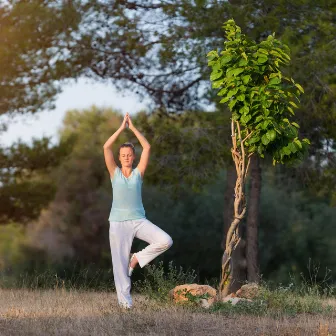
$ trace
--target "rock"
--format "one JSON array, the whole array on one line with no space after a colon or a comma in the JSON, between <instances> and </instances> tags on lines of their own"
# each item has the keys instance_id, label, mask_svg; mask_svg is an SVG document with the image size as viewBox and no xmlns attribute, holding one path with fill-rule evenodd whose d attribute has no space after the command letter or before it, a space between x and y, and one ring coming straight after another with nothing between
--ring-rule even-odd
<instances>
[{"instance_id":1,"label":"rock","mask_svg":"<svg viewBox=\"0 0 336 336\"><path fill-rule=\"evenodd\" d=\"M195 297L195 302L199 303L203 308L208 308L214 303L216 296L217 290L212 287L207 285L189 284L177 286L168 293L175 303L181 303L190 301L194 301L194 299L190 300L188 297L190 294Z\"/></svg>"},{"instance_id":2,"label":"rock","mask_svg":"<svg viewBox=\"0 0 336 336\"><path fill-rule=\"evenodd\" d=\"M229 302L233 305L235 305L239 302L243 301L248 302L252 302L252 300L243 298L236 297L231 295L229 295L222 299L222 302Z\"/></svg>"},{"instance_id":3,"label":"rock","mask_svg":"<svg viewBox=\"0 0 336 336\"><path fill-rule=\"evenodd\" d=\"M251 299L253 299L259 295L260 289L258 285L259 284L253 283L243 285L236 293L236 296L240 298Z\"/></svg>"}]
</instances>

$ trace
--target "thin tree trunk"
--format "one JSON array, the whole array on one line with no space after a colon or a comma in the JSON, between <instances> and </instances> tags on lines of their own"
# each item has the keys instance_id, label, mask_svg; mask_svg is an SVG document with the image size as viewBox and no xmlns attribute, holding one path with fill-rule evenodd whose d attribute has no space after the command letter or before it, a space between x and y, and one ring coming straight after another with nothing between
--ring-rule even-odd
<instances>
[{"instance_id":1,"label":"thin tree trunk","mask_svg":"<svg viewBox=\"0 0 336 336\"><path fill-rule=\"evenodd\" d=\"M226 238L227 233L232 221L234 214L233 207L234 209L234 191L237 175L234 167L230 165L227 169L227 178L225 191L224 196L224 209L223 213L224 227L224 232L223 239L221 245L222 249L225 250ZM246 241L242 238L236 249L232 253L232 262L234 266L232 273L232 281L229 288L229 293L235 292L245 283L247 278L245 253ZM240 225L239 230L240 236L243 237L242 228Z\"/></svg>"},{"instance_id":2,"label":"thin tree trunk","mask_svg":"<svg viewBox=\"0 0 336 336\"><path fill-rule=\"evenodd\" d=\"M247 245L246 249L247 267L247 280L250 282L259 282L259 274L258 251L258 231L259 215L259 211L261 188L261 173L260 160L257 155L253 155L251 159L250 168L251 169L250 174L251 180L250 180L248 208L247 222L246 229L246 237Z\"/></svg>"},{"instance_id":3,"label":"thin tree trunk","mask_svg":"<svg viewBox=\"0 0 336 336\"><path fill-rule=\"evenodd\" d=\"M235 165L237 176L234 191L234 212L231 224L226 235L226 243L225 250L222 257L221 272L221 277L218 288L219 292L219 299L222 300L225 296L229 294L229 290L233 279L233 269L232 254L239 244L241 240L239 225L246 213L246 206L245 187L246 179L249 169L252 153L246 153L245 146L245 142L253 133L247 130L244 133L245 138L243 138L239 122L232 120L231 123L231 132L232 144L231 153Z\"/></svg>"}]
</instances>

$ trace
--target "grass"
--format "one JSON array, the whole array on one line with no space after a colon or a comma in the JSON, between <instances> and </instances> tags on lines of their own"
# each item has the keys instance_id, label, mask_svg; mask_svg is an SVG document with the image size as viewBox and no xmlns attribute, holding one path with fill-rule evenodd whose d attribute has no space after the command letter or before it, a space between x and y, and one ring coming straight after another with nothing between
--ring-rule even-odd
<instances>
[{"instance_id":1,"label":"grass","mask_svg":"<svg viewBox=\"0 0 336 336\"><path fill-rule=\"evenodd\" d=\"M194 271L185 271L181 268L176 268L171 262L165 272L161 263L146 266L144 280L133 282L133 295L134 307L129 311L118 308L116 294L106 280L106 276L101 276L101 283L87 271L76 277L66 280L50 272L42 273L37 278L24 276L16 282L16 288L11 288L8 278L0 277L0 335L88 335L92 336L105 335L255 335L263 336L270 335L312 335L327 336L336 335L336 301L331 292L321 292L317 286L313 287L304 282L299 285L281 286L271 289L266 284L262 285L259 295L253 302L241 302L234 306L229 303L216 303L207 311L193 302L188 305L178 305L171 302L168 297L168 292L177 285L194 282L196 277Z\"/></svg>"},{"instance_id":2,"label":"grass","mask_svg":"<svg viewBox=\"0 0 336 336\"><path fill-rule=\"evenodd\" d=\"M327 336L328 334L335 335L336 327L334 315L324 316L320 314L311 314L303 313L293 317L283 315L276 318L268 316L251 316L244 314L237 314L232 317L219 311L207 311L194 307L187 307L151 300L140 294L133 294L134 308L130 311L125 311L117 307L115 293L107 292L95 292L57 289L53 290L47 290L1 289L0 294L0 334L4 336L11 335L88 335L92 336L105 335L260 335L314 335ZM328 333L322 334L317 333L321 325L328 325Z\"/></svg>"}]
</instances>

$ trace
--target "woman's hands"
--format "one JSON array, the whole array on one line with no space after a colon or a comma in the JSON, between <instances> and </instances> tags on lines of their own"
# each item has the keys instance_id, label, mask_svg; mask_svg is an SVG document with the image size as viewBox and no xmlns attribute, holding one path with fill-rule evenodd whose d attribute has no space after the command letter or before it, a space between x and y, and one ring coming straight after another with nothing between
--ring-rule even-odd
<instances>
[{"instance_id":1,"label":"woman's hands","mask_svg":"<svg viewBox=\"0 0 336 336\"><path fill-rule=\"evenodd\" d=\"M131 131L134 127L133 123L132 122L131 118L128 112L127 112L124 117L123 121L120 127L123 130L127 128L131 129Z\"/></svg>"},{"instance_id":2,"label":"woman's hands","mask_svg":"<svg viewBox=\"0 0 336 336\"><path fill-rule=\"evenodd\" d=\"M128 126L132 131L134 128L134 126L132 122L131 117L127 112L126 114L128 119L127 123L128 121Z\"/></svg>"},{"instance_id":3,"label":"woman's hands","mask_svg":"<svg viewBox=\"0 0 336 336\"><path fill-rule=\"evenodd\" d=\"M125 114L127 115L125 115L122 123L120 127L121 130L123 130L127 128L128 126L128 113Z\"/></svg>"}]
</instances>

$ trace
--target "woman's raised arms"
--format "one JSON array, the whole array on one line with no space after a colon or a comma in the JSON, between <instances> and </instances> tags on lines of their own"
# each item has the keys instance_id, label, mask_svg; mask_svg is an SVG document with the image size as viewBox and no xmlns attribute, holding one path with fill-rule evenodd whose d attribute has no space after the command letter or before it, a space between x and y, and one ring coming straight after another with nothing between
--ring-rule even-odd
<instances>
[{"instance_id":1,"label":"woman's raised arms","mask_svg":"<svg viewBox=\"0 0 336 336\"><path fill-rule=\"evenodd\" d=\"M121 132L127 127L128 119L128 112L124 117L123 121L121 125L117 131L106 141L103 147L104 149L104 156L106 165L111 177L112 178L113 178L115 170L117 166L113 155L112 146L115 141L118 137Z\"/></svg>"},{"instance_id":2,"label":"woman's raised arms","mask_svg":"<svg viewBox=\"0 0 336 336\"><path fill-rule=\"evenodd\" d=\"M128 114L128 119L129 129L133 131L140 143L143 148L139 163L137 167L142 177L143 177L147 167L149 161L150 151L151 146L150 145L144 136L137 130L133 124L130 116Z\"/></svg>"}]
</instances>

